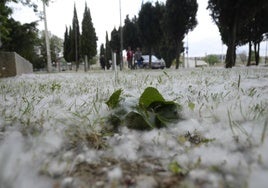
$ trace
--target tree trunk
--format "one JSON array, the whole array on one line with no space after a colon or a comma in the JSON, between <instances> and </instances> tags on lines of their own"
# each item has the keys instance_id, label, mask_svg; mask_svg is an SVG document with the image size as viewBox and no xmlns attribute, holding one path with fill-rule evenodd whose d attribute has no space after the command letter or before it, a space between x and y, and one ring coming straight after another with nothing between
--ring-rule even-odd
<instances>
[{"instance_id":1,"label":"tree trunk","mask_svg":"<svg viewBox=\"0 0 268 188\"><path fill-rule=\"evenodd\" d=\"M177 44L176 59L176 69L180 68L179 67L180 58L181 50L181 44L183 37L179 37L178 40Z\"/></svg>"},{"instance_id":2,"label":"tree trunk","mask_svg":"<svg viewBox=\"0 0 268 188\"><path fill-rule=\"evenodd\" d=\"M44 18L45 34L46 47L47 55L47 72L51 72L51 58L50 45L48 31L47 25L46 10L46 5L44 0L43 2L43 6Z\"/></svg>"},{"instance_id":3,"label":"tree trunk","mask_svg":"<svg viewBox=\"0 0 268 188\"><path fill-rule=\"evenodd\" d=\"M236 60L236 45L235 48L233 52L234 53L233 56L234 59L232 67L233 66L235 66Z\"/></svg>"},{"instance_id":4,"label":"tree trunk","mask_svg":"<svg viewBox=\"0 0 268 188\"><path fill-rule=\"evenodd\" d=\"M255 58L256 66L260 65L259 64L259 56L260 44L261 43L257 42L255 43L254 44Z\"/></svg>"},{"instance_id":5,"label":"tree trunk","mask_svg":"<svg viewBox=\"0 0 268 188\"><path fill-rule=\"evenodd\" d=\"M248 59L247 66L250 66L251 64L251 58L252 52L251 54L252 50L251 52L252 45L250 40L249 45Z\"/></svg>"},{"instance_id":6,"label":"tree trunk","mask_svg":"<svg viewBox=\"0 0 268 188\"><path fill-rule=\"evenodd\" d=\"M236 44L236 40L237 24L236 20L235 18L233 25L230 30L227 48L226 59L226 68L232 68L235 64Z\"/></svg>"},{"instance_id":7,"label":"tree trunk","mask_svg":"<svg viewBox=\"0 0 268 188\"><path fill-rule=\"evenodd\" d=\"M176 69L180 68L179 67L179 64L180 60L179 62L180 58L180 50L181 52L180 44L177 48L176 62Z\"/></svg>"}]
</instances>

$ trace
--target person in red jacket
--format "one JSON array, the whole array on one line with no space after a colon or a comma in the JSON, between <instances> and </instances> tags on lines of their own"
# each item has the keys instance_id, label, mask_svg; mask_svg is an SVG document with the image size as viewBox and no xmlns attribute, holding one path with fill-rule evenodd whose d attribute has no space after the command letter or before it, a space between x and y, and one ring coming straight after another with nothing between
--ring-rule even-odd
<instances>
[{"instance_id":1,"label":"person in red jacket","mask_svg":"<svg viewBox=\"0 0 268 188\"><path fill-rule=\"evenodd\" d=\"M127 56L128 68L133 69L133 62L132 64L133 60L133 50L132 52L131 47L128 47L127 54Z\"/></svg>"}]
</instances>

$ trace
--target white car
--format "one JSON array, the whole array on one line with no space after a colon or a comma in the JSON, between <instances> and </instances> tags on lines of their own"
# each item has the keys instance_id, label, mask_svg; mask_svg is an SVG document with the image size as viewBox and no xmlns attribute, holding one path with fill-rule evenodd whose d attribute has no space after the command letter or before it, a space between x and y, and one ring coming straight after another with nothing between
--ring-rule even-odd
<instances>
[{"instance_id":1,"label":"white car","mask_svg":"<svg viewBox=\"0 0 268 188\"><path fill-rule=\"evenodd\" d=\"M157 69L159 68L164 69L166 66L165 61L162 59L158 59L156 56L152 55L151 58L151 68L153 69ZM149 68L149 55L142 55L143 61L143 67Z\"/></svg>"}]
</instances>

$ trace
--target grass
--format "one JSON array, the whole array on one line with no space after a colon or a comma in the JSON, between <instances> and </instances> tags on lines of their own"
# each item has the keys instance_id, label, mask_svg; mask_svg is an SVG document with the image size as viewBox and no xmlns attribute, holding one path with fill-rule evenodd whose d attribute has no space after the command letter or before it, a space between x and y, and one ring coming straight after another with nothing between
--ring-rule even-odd
<instances>
[{"instance_id":1,"label":"grass","mask_svg":"<svg viewBox=\"0 0 268 188\"><path fill-rule=\"evenodd\" d=\"M266 118L263 129L261 139L261 143L263 144L265 140L266 136L267 129L268 123L268 118Z\"/></svg>"},{"instance_id":2,"label":"grass","mask_svg":"<svg viewBox=\"0 0 268 188\"><path fill-rule=\"evenodd\" d=\"M146 135L153 138L138 146L136 151L138 156L148 165L147 155L157 161L166 174L169 169L173 175L182 174L180 182L193 171L198 170L208 169L212 166L218 169L225 176L229 170L227 165L211 164L203 159L207 156L203 153L195 154L198 148L202 151L210 147L221 147L229 152L229 145L238 144L227 140L223 135L238 137L241 145L246 145L243 140L250 140L253 144L255 139L262 144L266 144L268 120L267 116L268 112L267 105L268 95L263 91L267 91L265 82L258 83L252 82L266 75L267 69L257 69L253 70L243 69L234 70L216 69L187 69L178 71L168 70L142 71L104 72L97 71L80 74L68 73L62 74L26 75L19 77L4 79L0 80L0 132L4 133L13 129L21 132L25 138L31 140L33 136L37 140L51 131L56 131L64 141L62 145L57 151L43 155L56 159L61 152L73 152L74 156L85 153L84 148L94 151L100 159L105 155L111 159L117 158L116 165L120 166L120 160L126 160L123 164L134 164L139 163L129 161L122 156L117 156L114 150L122 148L127 150L137 143L146 140ZM111 111L105 103L115 90L122 88L124 92L124 104L127 109L138 103L138 99L147 86L157 88L166 99L180 104L183 108L184 119L177 124L171 124L169 128L160 129L157 135L152 136L155 130L148 132L130 131L124 128L116 131L107 129L107 117ZM189 160L196 161L192 166L186 169L188 163L184 164L180 157L186 154ZM161 180L163 175L156 171L149 173ZM191 123L188 127L184 125L193 119L197 125ZM123 146L128 142L132 142L128 148ZM111 166L98 165L109 170ZM132 170L132 174L139 174L139 171ZM191 143L193 147L187 147L187 143ZM127 173L127 167L124 166L124 173ZM249 153L254 160L254 153ZM145 170L139 167L140 173ZM238 179L244 176L237 175ZM82 168L86 174L87 169ZM105 179L105 174L100 178ZM176 135L181 135L178 139ZM155 164L149 162L151 166ZM88 166L93 166L91 162ZM223 177L220 181L225 181Z\"/></svg>"}]
</instances>

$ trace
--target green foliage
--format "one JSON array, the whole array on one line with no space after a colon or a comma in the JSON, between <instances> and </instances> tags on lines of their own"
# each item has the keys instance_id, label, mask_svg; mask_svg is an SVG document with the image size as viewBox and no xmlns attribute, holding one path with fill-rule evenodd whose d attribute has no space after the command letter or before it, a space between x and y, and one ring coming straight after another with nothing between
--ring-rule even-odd
<instances>
[{"instance_id":1,"label":"green foliage","mask_svg":"<svg viewBox=\"0 0 268 188\"><path fill-rule=\"evenodd\" d=\"M138 47L142 47L143 54L150 54L154 53L158 58L162 58L165 60L167 69L171 66L173 60L176 59L177 55L184 51L183 44L183 38L189 31L193 30L197 23L196 18L197 5L196 0L189 0L177 1L172 0L167 2L166 4L157 2L153 5L150 1L143 4L137 18L135 15L131 20L128 16L125 19L125 24L123 27L123 47L126 49L129 45L134 50ZM106 38L106 53L111 55L111 51L119 51L120 47L120 38L119 34L120 28L118 30L114 29L111 33L111 41L107 40L107 35ZM111 59L110 57L106 57L107 60ZM180 40L178 40L178 36L180 36ZM111 50L107 48L107 47L111 47ZM181 31L178 33L178 29ZM179 60L177 64L179 64Z\"/></svg>"},{"instance_id":2,"label":"green foliage","mask_svg":"<svg viewBox=\"0 0 268 188\"><path fill-rule=\"evenodd\" d=\"M110 44L111 51L116 53L116 60L118 66L120 63L120 28L118 28L118 30L115 28L114 28L111 33L111 40L109 46Z\"/></svg>"},{"instance_id":3,"label":"green foliage","mask_svg":"<svg viewBox=\"0 0 268 188\"><path fill-rule=\"evenodd\" d=\"M111 37L110 46L113 52L115 52L119 51L120 47L120 32L118 28L118 30L115 28L114 28L111 33Z\"/></svg>"},{"instance_id":4,"label":"green foliage","mask_svg":"<svg viewBox=\"0 0 268 188\"><path fill-rule=\"evenodd\" d=\"M63 46L64 46L64 50L63 54L66 61L71 62L71 55L70 57L71 51L71 47L72 49L71 42L71 36L72 30L70 26L68 30L67 26L66 29L64 37L64 41Z\"/></svg>"},{"instance_id":5,"label":"green foliage","mask_svg":"<svg viewBox=\"0 0 268 188\"><path fill-rule=\"evenodd\" d=\"M142 115L144 114L140 113L137 112L132 111L128 113L125 118L125 122L124 122L127 127L131 129L142 130L151 130L153 127L150 122L146 121L147 119Z\"/></svg>"},{"instance_id":6,"label":"green foliage","mask_svg":"<svg viewBox=\"0 0 268 188\"><path fill-rule=\"evenodd\" d=\"M206 62L210 65L214 65L220 62L219 58L215 55L207 55L204 60L206 61L204 62Z\"/></svg>"},{"instance_id":7,"label":"green foliage","mask_svg":"<svg viewBox=\"0 0 268 188\"><path fill-rule=\"evenodd\" d=\"M138 27L140 28L139 32L141 37L141 41L142 41L144 47L146 47L150 56L152 53L152 49L159 45L161 41L160 39L159 41L159 36L161 36L163 32L162 32L160 20L162 20L161 17L161 10L158 9L158 7L152 5L151 2L147 2L143 4L142 3L141 11L140 9L138 20Z\"/></svg>"},{"instance_id":8,"label":"green foliage","mask_svg":"<svg viewBox=\"0 0 268 188\"><path fill-rule=\"evenodd\" d=\"M71 28L69 33L70 47L69 59L70 61L78 63L79 62L77 62L80 56L81 51L80 44L80 28L78 19L77 14L76 8L74 5L74 10L72 24L72 28Z\"/></svg>"},{"instance_id":9,"label":"green foliage","mask_svg":"<svg viewBox=\"0 0 268 188\"><path fill-rule=\"evenodd\" d=\"M120 90L115 91L110 97L108 101L106 103L110 109L114 109L114 108L118 107L120 101L120 97L123 90L122 89L118 89Z\"/></svg>"},{"instance_id":10,"label":"green foliage","mask_svg":"<svg viewBox=\"0 0 268 188\"><path fill-rule=\"evenodd\" d=\"M193 111L195 108L195 103L191 102L189 102L188 105L189 109L191 109Z\"/></svg>"},{"instance_id":11,"label":"green foliage","mask_svg":"<svg viewBox=\"0 0 268 188\"><path fill-rule=\"evenodd\" d=\"M201 134L195 131L192 133L188 132L183 136L179 136L179 140L181 143L185 143L183 142L187 141L194 145L207 144L207 143L215 141L215 138L210 139L208 138L203 137Z\"/></svg>"},{"instance_id":12,"label":"green foliage","mask_svg":"<svg viewBox=\"0 0 268 188\"><path fill-rule=\"evenodd\" d=\"M51 58L52 62L56 62L57 61L58 55L61 51L63 43L62 39L61 39L58 37L52 34L50 38L50 42ZM41 37L40 41L41 39L40 45L41 49L41 53L43 57L45 62L47 62L46 48L45 41L45 31L42 31L41 33Z\"/></svg>"},{"instance_id":13,"label":"green foliage","mask_svg":"<svg viewBox=\"0 0 268 188\"><path fill-rule=\"evenodd\" d=\"M165 102L165 99L163 97L156 88L151 87L147 87L142 94L140 98L139 103L140 107L144 108L145 109L149 108L153 103L158 103Z\"/></svg>"},{"instance_id":14,"label":"green foliage","mask_svg":"<svg viewBox=\"0 0 268 188\"><path fill-rule=\"evenodd\" d=\"M138 30L137 19L135 16L132 20L130 20L128 15L127 15L124 22L126 24L123 27L123 36L124 40L123 41L123 45L124 49L126 49L130 46L132 49L136 49L137 47L141 46Z\"/></svg>"},{"instance_id":15,"label":"green foliage","mask_svg":"<svg viewBox=\"0 0 268 188\"><path fill-rule=\"evenodd\" d=\"M131 129L144 130L150 130L154 128L160 128L164 127L169 123L173 123L177 122L181 118L180 114L181 106L176 103L172 101L166 101L163 97L158 90L152 87L148 87L142 94L139 99L139 104L130 108L133 110L128 111L121 106L119 104L122 91L121 89L114 92L106 103L110 109L113 109L112 114L108 117L108 121L115 129L120 125L124 125Z\"/></svg>"},{"instance_id":16,"label":"green foliage","mask_svg":"<svg viewBox=\"0 0 268 188\"><path fill-rule=\"evenodd\" d=\"M173 59L176 57L176 69L177 67L178 69L179 65L180 54L183 48L182 46L182 42L186 34L190 31L194 29L197 24L196 15L198 7L197 1L195 0L167 0L166 3L166 10L165 19L164 24L165 22L166 35L170 37L167 38L174 47L175 47L176 55Z\"/></svg>"},{"instance_id":17,"label":"green foliage","mask_svg":"<svg viewBox=\"0 0 268 188\"><path fill-rule=\"evenodd\" d=\"M33 62L37 57L37 55L35 51L35 46L39 45L38 32L37 28L37 23L35 22L30 23L26 24L21 24L21 23L14 20L15 19L9 18L11 19L8 19L5 26L8 30L6 37L2 39L2 49L6 51L14 51L21 55L23 57L27 59L31 62Z\"/></svg>"},{"instance_id":18,"label":"green foliage","mask_svg":"<svg viewBox=\"0 0 268 188\"><path fill-rule=\"evenodd\" d=\"M60 90L61 88L61 84L59 83L53 82L50 88L52 91L53 92L57 90Z\"/></svg>"},{"instance_id":19,"label":"green foliage","mask_svg":"<svg viewBox=\"0 0 268 188\"><path fill-rule=\"evenodd\" d=\"M93 25L91 16L90 11L86 4L83 18L82 23L82 27L81 42L81 46L82 54L83 56L87 55L88 59L92 59L97 53L97 38L94 26Z\"/></svg>"},{"instance_id":20,"label":"green foliage","mask_svg":"<svg viewBox=\"0 0 268 188\"><path fill-rule=\"evenodd\" d=\"M180 175L185 175L187 174L187 170L186 170L180 166L178 162L174 161L174 162L169 163L168 168L173 174Z\"/></svg>"},{"instance_id":21,"label":"green foliage","mask_svg":"<svg viewBox=\"0 0 268 188\"><path fill-rule=\"evenodd\" d=\"M8 22L13 19L9 16L11 15L13 11L12 7L9 7L8 3L11 2L16 3L21 2L22 4L32 8L36 13L37 9L37 5L29 0L1 0L0 3L0 34L1 40L4 39L4 40L10 38L9 33L12 29L8 26Z\"/></svg>"},{"instance_id":22,"label":"green foliage","mask_svg":"<svg viewBox=\"0 0 268 188\"><path fill-rule=\"evenodd\" d=\"M265 18L267 13L268 1L266 0L261 0L257 1L253 0L247 0L246 2L237 0L208 0L208 9L210 9L211 14L210 14L212 18L218 27L220 32L223 43L227 45L226 64L226 68L230 68L234 66L236 58L235 57L236 46L240 44L244 44L253 40L256 42L261 39L262 35L268 31L267 26ZM259 13L263 11L264 15ZM261 19L256 19L259 17ZM262 25L265 27L260 27Z\"/></svg>"}]
</instances>

